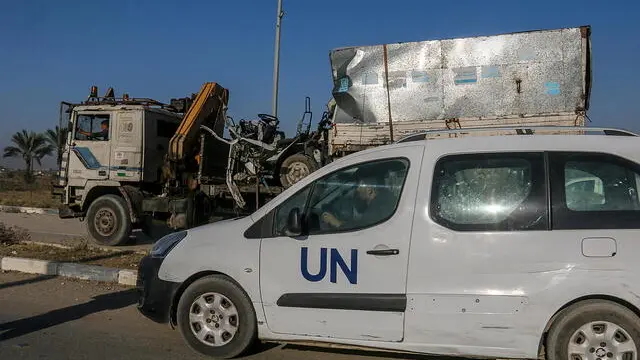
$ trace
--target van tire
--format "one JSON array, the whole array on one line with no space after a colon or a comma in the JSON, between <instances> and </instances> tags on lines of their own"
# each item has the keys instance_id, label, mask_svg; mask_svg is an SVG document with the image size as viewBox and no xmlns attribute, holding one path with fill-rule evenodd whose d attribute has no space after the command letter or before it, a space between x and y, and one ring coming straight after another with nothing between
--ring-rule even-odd
<instances>
[{"instance_id":1,"label":"van tire","mask_svg":"<svg viewBox=\"0 0 640 360\"><path fill-rule=\"evenodd\" d=\"M178 327L183 337L192 349L202 354L216 358L225 359L235 358L249 349L255 342L257 338L257 322L254 308L249 297L237 284L227 277L222 275L210 275L197 280L187 287L180 298L177 307L177 321ZM219 346L207 345L197 338L193 331L204 330L198 323L192 325L190 318L191 310L200 310L196 303L201 296L212 293L223 296L235 307L237 314L235 321L236 332L227 344ZM231 317L225 318L221 317L213 323L219 323L231 322ZM227 314L219 312L210 316L215 317ZM213 301L215 297L210 299Z\"/></svg>"},{"instance_id":2,"label":"van tire","mask_svg":"<svg viewBox=\"0 0 640 360\"><path fill-rule=\"evenodd\" d=\"M611 325L603 324L619 329L613 334L620 335L620 339L628 338L621 342L634 341L636 356L640 345L640 319L633 311L617 303L606 300L585 300L572 305L562 311L552 325L546 339L545 351L547 360L574 360L568 355L570 342L576 344L584 344L586 340L588 344L585 351L593 352L598 359L609 360L615 358L616 344L602 340L598 340L599 343L589 342L589 336L578 332L582 326L598 334L603 327L600 323L607 323ZM600 351L604 356L598 356ZM594 325L589 326L590 322Z\"/></svg>"},{"instance_id":3,"label":"van tire","mask_svg":"<svg viewBox=\"0 0 640 360\"><path fill-rule=\"evenodd\" d=\"M129 241L129 237L132 230L132 225L129 210L126 202L122 197L112 194L108 194L99 197L92 202L88 209L86 218L88 231L91 237L99 243L103 245L114 246L122 245Z\"/></svg>"},{"instance_id":4,"label":"van tire","mask_svg":"<svg viewBox=\"0 0 640 360\"><path fill-rule=\"evenodd\" d=\"M318 169L318 165L312 157L302 154L297 153L290 156L285 159L280 166L279 175L281 184L284 188L288 188Z\"/></svg>"}]
</instances>

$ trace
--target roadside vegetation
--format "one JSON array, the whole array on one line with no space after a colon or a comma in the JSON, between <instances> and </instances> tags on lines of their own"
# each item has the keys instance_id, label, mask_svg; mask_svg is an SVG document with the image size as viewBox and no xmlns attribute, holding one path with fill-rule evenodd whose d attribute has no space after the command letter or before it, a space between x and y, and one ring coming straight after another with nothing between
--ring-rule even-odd
<instances>
[{"instance_id":1,"label":"roadside vegetation","mask_svg":"<svg viewBox=\"0 0 640 360\"><path fill-rule=\"evenodd\" d=\"M51 191L51 184L56 175L43 173L34 175L32 183L27 183L24 179L23 171L6 171L0 174L0 205L21 206L44 208L57 208L59 205L59 198L53 198Z\"/></svg>"},{"instance_id":2,"label":"roadside vegetation","mask_svg":"<svg viewBox=\"0 0 640 360\"><path fill-rule=\"evenodd\" d=\"M14 245L30 240L30 236L25 230L17 228L11 227L6 226L4 223L0 222L0 246L7 246Z\"/></svg>"},{"instance_id":3,"label":"roadside vegetation","mask_svg":"<svg viewBox=\"0 0 640 360\"><path fill-rule=\"evenodd\" d=\"M3 158L21 158L24 164L24 169L17 171L0 169L0 205L56 208L60 201L52 196L51 191L51 185L55 178L55 174L38 171L33 171L34 163L41 165L43 158L51 156L56 158L56 164L60 165L65 140L67 136L67 129L56 126L54 129L49 129L42 133L38 133L31 131L23 130L12 135L11 139L12 145L3 148Z\"/></svg>"},{"instance_id":4,"label":"roadside vegetation","mask_svg":"<svg viewBox=\"0 0 640 360\"><path fill-rule=\"evenodd\" d=\"M0 258L5 256L64 262L91 264L115 268L128 269L136 269L139 262L144 255L143 253L131 251L110 250L106 250L88 245L87 241L80 238L76 246L70 247L66 247L47 244L35 243L31 242L28 232L19 228L8 227L4 223L0 222Z\"/></svg>"}]
</instances>

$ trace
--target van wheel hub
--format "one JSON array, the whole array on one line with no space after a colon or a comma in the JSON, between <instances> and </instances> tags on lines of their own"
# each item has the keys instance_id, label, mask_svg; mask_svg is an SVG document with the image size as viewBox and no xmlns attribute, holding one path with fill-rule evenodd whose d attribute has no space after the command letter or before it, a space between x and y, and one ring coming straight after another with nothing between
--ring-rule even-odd
<instances>
[{"instance_id":1,"label":"van wheel hub","mask_svg":"<svg viewBox=\"0 0 640 360\"><path fill-rule=\"evenodd\" d=\"M601 321L587 323L576 330L570 340L568 347L569 360L606 360L610 359L623 360L637 360L637 350L636 345L632 337L620 326L611 322Z\"/></svg>"},{"instance_id":2,"label":"van wheel hub","mask_svg":"<svg viewBox=\"0 0 640 360\"><path fill-rule=\"evenodd\" d=\"M239 315L236 306L225 296L216 292L211 292L198 296L192 303L190 307L189 314L190 329L197 339L205 345L215 347L223 346L232 340L238 330L239 320Z\"/></svg>"}]
</instances>

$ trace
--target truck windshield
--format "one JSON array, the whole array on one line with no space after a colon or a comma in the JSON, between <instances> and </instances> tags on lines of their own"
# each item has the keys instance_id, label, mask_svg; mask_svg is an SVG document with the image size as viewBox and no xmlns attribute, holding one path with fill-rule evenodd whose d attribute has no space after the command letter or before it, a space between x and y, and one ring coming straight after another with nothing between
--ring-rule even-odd
<instances>
[{"instance_id":1,"label":"truck windshield","mask_svg":"<svg viewBox=\"0 0 640 360\"><path fill-rule=\"evenodd\" d=\"M75 140L94 140L101 141L108 140L109 134L109 122L110 116L107 114L78 114L76 117L76 125Z\"/></svg>"}]
</instances>

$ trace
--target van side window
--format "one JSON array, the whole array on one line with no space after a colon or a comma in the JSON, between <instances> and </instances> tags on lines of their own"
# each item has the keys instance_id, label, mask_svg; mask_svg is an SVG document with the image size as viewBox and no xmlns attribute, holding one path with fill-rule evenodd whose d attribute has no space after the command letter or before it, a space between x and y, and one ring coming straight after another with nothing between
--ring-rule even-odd
<instances>
[{"instance_id":1,"label":"van side window","mask_svg":"<svg viewBox=\"0 0 640 360\"><path fill-rule=\"evenodd\" d=\"M383 222L390 218L395 212L399 202L409 166L407 159L387 159L374 161L345 168L316 181L307 211L307 215L310 234L323 234L358 230L370 227Z\"/></svg>"},{"instance_id":2,"label":"van side window","mask_svg":"<svg viewBox=\"0 0 640 360\"><path fill-rule=\"evenodd\" d=\"M552 197L554 201L554 229L616 228L640 228L640 201L638 195L638 190L640 183L639 166L616 156L603 154L577 153L552 153L550 157L551 161L552 187Z\"/></svg>"},{"instance_id":3,"label":"van side window","mask_svg":"<svg viewBox=\"0 0 640 360\"><path fill-rule=\"evenodd\" d=\"M456 231L503 231L546 230L548 225L548 211L546 191L546 180L544 168L544 155L540 153L483 154L453 155L442 158L436 165L433 179L430 211L432 219L439 224Z\"/></svg>"},{"instance_id":4,"label":"van side window","mask_svg":"<svg viewBox=\"0 0 640 360\"><path fill-rule=\"evenodd\" d=\"M277 207L275 211L274 224L274 236L285 236L285 231L286 229L288 216L291 210L295 208L304 209L310 190L310 186L308 186L294 194L284 201Z\"/></svg>"},{"instance_id":5,"label":"van side window","mask_svg":"<svg viewBox=\"0 0 640 360\"><path fill-rule=\"evenodd\" d=\"M396 211L403 189L409 167L409 160L397 158L372 161L351 166L338 170L319 179L280 204L275 211L275 227L274 231L276 236L283 236L289 212L297 206L304 214L308 234L325 234L359 230L373 226L383 222L390 218Z\"/></svg>"}]
</instances>

